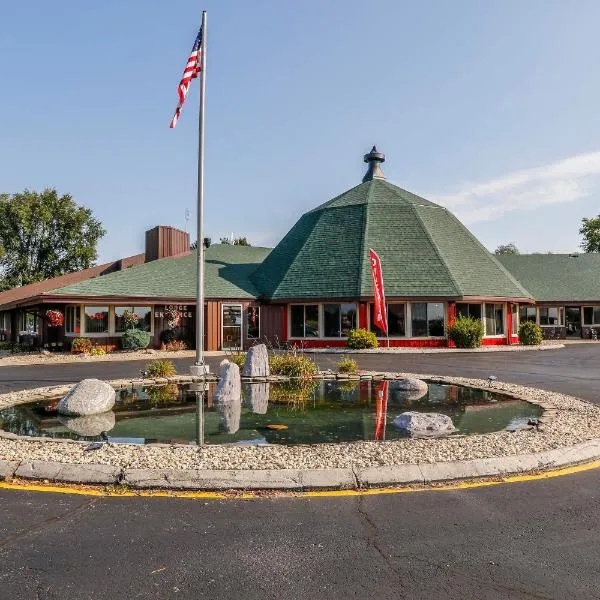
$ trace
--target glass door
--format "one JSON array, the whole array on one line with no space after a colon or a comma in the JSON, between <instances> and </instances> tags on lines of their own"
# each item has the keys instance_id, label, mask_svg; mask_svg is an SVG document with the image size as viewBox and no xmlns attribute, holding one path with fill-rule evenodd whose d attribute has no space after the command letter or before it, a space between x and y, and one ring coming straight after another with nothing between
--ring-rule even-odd
<instances>
[{"instance_id":1,"label":"glass door","mask_svg":"<svg viewBox=\"0 0 600 600\"><path fill-rule=\"evenodd\" d=\"M577 306L565 306L565 317L566 331L567 337L574 338L581 338L581 307Z\"/></svg>"},{"instance_id":2,"label":"glass door","mask_svg":"<svg viewBox=\"0 0 600 600\"><path fill-rule=\"evenodd\" d=\"M221 346L222 350L242 350L242 304L222 304L222 344Z\"/></svg>"}]
</instances>

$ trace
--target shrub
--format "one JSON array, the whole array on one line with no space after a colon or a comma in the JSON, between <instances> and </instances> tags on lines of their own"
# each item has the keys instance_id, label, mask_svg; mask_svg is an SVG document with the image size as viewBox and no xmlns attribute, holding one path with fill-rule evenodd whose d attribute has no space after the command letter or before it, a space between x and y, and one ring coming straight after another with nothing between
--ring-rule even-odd
<instances>
[{"instance_id":1,"label":"shrub","mask_svg":"<svg viewBox=\"0 0 600 600\"><path fill-rule=\"evenodd\" d=\"M89 355L94 356L102 356L107 354L107 352L104 348L100 347L92 347L89 351Z\"/></svg>"},{"instance_id":2,"label":"shrub","mask_svg":"<svg viewBox=\"0 0 600 600\"><path fill-rule=\"evenodd\" d=\"M187 350L188 348L187 344L182 340L173 340L173 341L166 343L164 347L166 351L171 351L171 352Z\"/></svg>"},{"instance_id":3,"label":"shrub","mask_svg":"<svg viewBox=\"0 0 600 600\"><path fill-rule=\"evenodd\" d=\"M344 357L339 361L337 363L338 372L345 374L358 374L359 370L357 362L353 359L348 357Z\"/></svg>"},{"instance_id":4,"label":"shrub","mask_svg":"<svg viewBox=\"0 0 600 600\"><path fill-rule=\"evenodd\" d=\"M158 360L147 364L146 369L148 376L152 378L173 376L177 374L175 367L172 361L168 360Z\"/></svg>"},{"instance_id":5,"label":"shrub","mask_svg":"<svg viewBox=\"0 0 600 600\"><path fill-rule=\"evenodd\" d=\"M231 362L237 365L240 369L240 371L243 367L245 362L246 354L247 353L241 352L235 352L228 355L227 354L227 359Z\"/></svg>"},{"instance_id":6,"label":"shrub","mask_svg":"<svg viewBox=\"0 0 600 600\"><path fill-rule=\"evenodd\" d=\"M150 343L151 338L150 333L135 329L128 329L122 334L121 342L123 349L133 349L131 350L147 348Z\"/></svg>"},{"instance_id":7,"label":"shrub","mask_svg":"<svg viewBox=\"0 0 600 600\"><path fill-rule=\"evenodd\" d=\"M525 321L520 323L518 333L520 343L524 345L538 345L542 343L543 337L541 327L532 321Z\"/></svg>"},{"instance_id":8,"label":"shrub","mask_svg":"<svg viewBox=\"0 0 600 600\"><path fill-rule=\"evenodd\" d=\"M294 378L308 379L319 372L317 365L311 358L303 354L291 353L285 354L269 355L269 365L271 374L284 376Z\"/></svg>"},{"instance_id":9,"label":"shrub","mask_svg":"<svg viewBox=\"0 0 600 600\"><path fill-rule=\"evenodd\" d=\"M18 343L12 342L0 342L0 351L10 351L14 353L20 352L20 347Z\"/></svg>"},{"instance_id":10,"label":"shrub","mask_svg":"<svg viewBox=\"0 0 600 600\"><path fill-rule=\"evenodd\" d=\"M356 329L351 331L348 336L347 343L348 348L357 349L378 348L378 340L376 334L366 329Z\"/></svg>"},{"instance_id":11,"label":"shrub","mask_svg":"<svg viewBox=\"0 0 600 600\"><path fill-rule=\"evenodd\" d=\"M88 338L83 338L79 337L73 339L71 347L71 351L75 353L89 353L92 348L92 341Z\"/></svg>"},{"instance_id":12,"label":"shrub","mask_svg":"<svg viewBox=\"0 0 600 600\"><path fill-rule=\"evenodd\" d=\"M448 329L448 339L455 343L457 348L476 348L481 346L481 342L484 334L483 324L481 320L470 317L459 315Z\"/></svg>"}]
</instances>

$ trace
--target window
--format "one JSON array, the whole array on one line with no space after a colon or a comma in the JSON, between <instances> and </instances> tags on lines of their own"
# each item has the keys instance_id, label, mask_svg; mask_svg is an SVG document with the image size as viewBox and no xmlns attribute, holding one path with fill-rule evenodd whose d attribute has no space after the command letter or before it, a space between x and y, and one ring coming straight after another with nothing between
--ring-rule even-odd
<instances>
[{"instance_id":1,"label":"window","mask_svg":"<svg viewBox=\"0 0 600 600\"><path fill-rule=\"evenodd\" d=\"M412 337L424 337L429 336L436 337L440 337L444 336L444 303L411 303L411 311Z\"/></svg>"},{"instance_id":2,"label":"window","mask_svg":"<svg viewBox=\"0 0 600 600\"><path fill-rule=\"evenodd\" d=\"M583 321L584 325L600 325L600 306L591 307L589 306L583 308Z\"/></svg>"},{"instance_id":3,"label":"window","mask_svg":"<svg viewBox=\"0 0 600 600\"><path fill-rule=\"evenodd\" d=\"M114 309L115 329L115 333L121 333L130 328L135 328L142 331L151 332L152 320L152 311L151 307L116 306Z\"/></svg>"},{"instance_id":4,"label":"window","mask_svg":"<svg viewBox=\"0 0 600 600\"><path fill-rule=\"evenodd\" d=\"M485 334L489 336L498 335L503 335L504 331L503 320L503 304L491 304L485 303Z\"/></svg>"},{"instance_id":5,"label":"window","mask_svg":"<svg viewBox=\"0 0 600 600\"><path fill-rule=\"evenodd\" d=\"M247 310L247 335L248 339L258 339L260 336L260 307L254 306L250 306Z\"/></svg>"},{"instance_id":6,"label":"window","mask_svg":"<svg viewBox=\"0 0 600 600\"><path fill-rule=\"evenodd\" d=\"M38 330L38 320L37 315L29 312L22 312L21 315L20 332L30 334L37 334Z\"/></svg>"},{"instance_id":7,"label":"window","mask_svg":"<svg viewBox=\"0 0 600 600\"><path fill-rule=\"evenodd\" d=\"M75 306L67 306L65 310L65 330L67 334L81 334L81 307L77 305Z\"/></svg>"},{"instance_id":8,"label":"window","mask_svg":"<svg viewBox=\"0 0 600 600\"><path fill-rule=\"evenodd\" d=\"M292 305L290 308L291 322L291 337L319 337L319 309L318 305Z\"/></svg>"},{"instance_id":9,"label":"window","mask_svg":"<svg viewBox=\"0 0 600 600\"><path fill-rule=\"evenodd\" d=\"M518 328L519 324L518 315L518 306L515 304L511 304L511 331L512 335L518 335Z\"/></svg>"},{"instance_id":10,"label":"window","mask_svg":"<svg viewBox=\"0 0 600 600\"><path fill-rule=\"evenodd\" d=\"M536 308L531 306L521 306L519 310L519 321L522 322L529 321L533 322L537 322L536 313Z\"/></svg>"},{"instance_id":11,"label":"window","mask_svg":"<svg viewBox=\"0 0 600 600\"><path fill-rule=\"evenodd\" d=\"M388 330L389 336L405 336L405 316L406 306L402 303L390 303L386 305L387 309L387 314ZM374 323L374 305L370 303L370 330L375 333L378 337L382 337L384 334Z\"/></svg>"},{"instance_id":12,"label":"window","mask_svg":"<svg viewBox=\"0 0 600 600\"><path fill-rule=\"evenodd\" d=\"M564 309L561 307L539 307L539 322L540 326L560 326L564 325Z\"/></svg>"},{"instance_id":13,"label":"window","mask_svg":"<svg viewBox=\"0 0 600 600\"><path fill-rule=\"evenodd\" d=\"M85 334L104 333L108 333L108 322L109 310L108 306L84 306L85 324Z\"/></svg>"},{"instance_id":14,"label":"window","mask_svg":"<svg viewBox=\"0 0 600 600\"><path fill-rule=\"evenodd\" d=\"M10 330L10 313L8 312L0 312L0 331L4 332Z\"/></svg>"},{"instance_id":15,"label":"window","mask_svg":"<svg viewBox=\"0 0 600 600\"><path fill-rule=\"evenodd\" d=\"M473 319L480 320L482 315L481 304L456 303L456 316L469 317Z\"/></svg>"},{"instance_id":16,"label":"window","mask_svg":"<svg viewBox=\"0 0 600 600\"><path fill-rule=\"evenodd\" d=\"M356 304L324 304L324 337L346 337L352 329L356 329L356 320L357 308Z\"/></svg>"}]
</instances>

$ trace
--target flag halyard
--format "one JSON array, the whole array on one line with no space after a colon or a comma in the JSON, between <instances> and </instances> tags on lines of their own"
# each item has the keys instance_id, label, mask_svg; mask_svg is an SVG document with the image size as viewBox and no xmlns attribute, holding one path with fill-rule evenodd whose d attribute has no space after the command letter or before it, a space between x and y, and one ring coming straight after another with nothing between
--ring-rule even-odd
<instances>
[{"instance_id":1,"label":"flag halyard","mask_svg":"<svg viewBox=\"0 0 600 600\"><path fill-rule=\"evenodd\" d=\"M201 69L202 35L202 27L198 33L193 46L177 90L179 101L172 119L170 123L170 128L174 128L178 121L192 80L198 77Z\"/></svg>"}]
</instances>

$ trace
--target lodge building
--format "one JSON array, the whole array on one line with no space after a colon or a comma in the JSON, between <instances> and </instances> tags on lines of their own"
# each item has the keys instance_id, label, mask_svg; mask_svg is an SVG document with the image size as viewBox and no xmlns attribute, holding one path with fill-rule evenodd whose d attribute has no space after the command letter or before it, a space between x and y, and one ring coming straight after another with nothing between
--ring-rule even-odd
<instances>
[{"instance_id":1,"label":"lodge building","mask_svg":"<svg viewBox=\"0 0 600 600\"><path fill-rule=\"evenodd\" d=\"M482 320L484 327L483 345L518 343L518 326L523 319L538 322L547 338L590 337L600 329L600 254L493 256L449 210L387 182L380 166L385 158L375 147L364 158L369 167L360 184L304 214L274 249L223 244L211 245L205 251L205 350L244 349L260 340L277 346L285 342L305 347L345 346L347 333L358 326L383 334L373 324L373 292L368 249L376 250L382 261L388 313L389 345L447 347L446 329L460 313ZM13 341L36 346L68 349L75 337L90 338L95 344L119 347L128 314L135 313L138 328L149 332L155 348L167 339L180 338L193 346L195 321L196 256L186 232L161 225L147 232L145 253L67 275L0 293L0 341Z\"/></svg>"}]
</instances>

